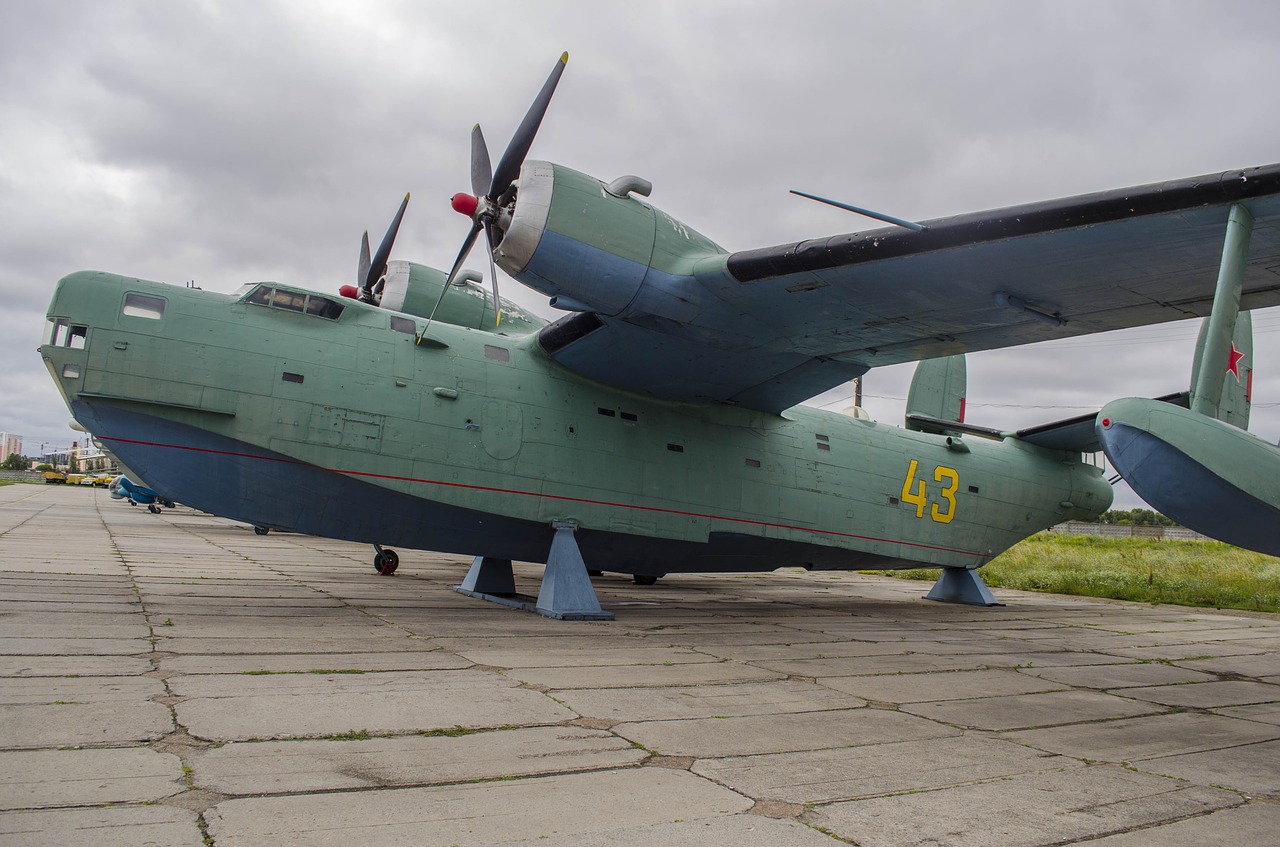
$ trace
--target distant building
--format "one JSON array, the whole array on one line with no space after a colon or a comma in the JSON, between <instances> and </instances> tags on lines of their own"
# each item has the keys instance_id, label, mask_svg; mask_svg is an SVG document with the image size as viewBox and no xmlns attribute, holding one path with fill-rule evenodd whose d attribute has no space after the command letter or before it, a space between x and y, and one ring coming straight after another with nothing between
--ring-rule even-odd
<instances>
[{"instance_id":1,"label":"distant building","mask_svg":"<svg viewBox=\"0 0 1280 847\"><path fill-rule=\"evenodd\" d=\"M85 473L96 473L111 469L115 465L112 460L91 438L86 438L81 441L74 442L71 448L70 463L74 472Z\"/></svg>"},{"instance_id":2,"label":"distant building","mask_svg":"<svg viewBox=\"0 0 1280 847\"><path fill-rule=\"evenodd\" d=\"M2 461L12 454L23 455L23 441L22 436L9 433L0 433L0 461Z\"/></svg>"}]
</instances>

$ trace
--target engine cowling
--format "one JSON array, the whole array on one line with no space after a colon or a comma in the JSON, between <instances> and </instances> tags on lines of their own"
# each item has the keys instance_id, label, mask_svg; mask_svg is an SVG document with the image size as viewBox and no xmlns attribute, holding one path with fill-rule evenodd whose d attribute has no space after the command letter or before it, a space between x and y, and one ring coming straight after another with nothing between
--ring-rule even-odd
<instances>
[{"instance_id":1,"label":"engine cowling","mask_svg":"<svg viewBox=\"0 0 1280 847\"><path fill-rule=\"evenodd\" d=\"M442 299L439 295L446 284L446 274L434 268L406 261L389 262L380 304L382 308L425 318L434 314L434 321L463 327L515 334L534 332L546 323L505 298L501 302L503 318L500 326L496 328L493 298L484 287L463 274Z\"/></svg>"},{"instance_id":2,"label":"engine cowling","mask_svg":"<svg viewBox=\"0 0 1280 847\"><path fill-rule=\"evenodd\" d=\"M650 314L682 322L692 321L699 313L699 288L691 277L697 261L726 252L701 234L632 195L616 196L600 180L559 165L538 161L526 161L521 170L513 211L499 222L505 232L494 253L497 264L514 278L552 298L552 304L573 311L592 311L611 316Z\"/></svg>"}]
</instances>

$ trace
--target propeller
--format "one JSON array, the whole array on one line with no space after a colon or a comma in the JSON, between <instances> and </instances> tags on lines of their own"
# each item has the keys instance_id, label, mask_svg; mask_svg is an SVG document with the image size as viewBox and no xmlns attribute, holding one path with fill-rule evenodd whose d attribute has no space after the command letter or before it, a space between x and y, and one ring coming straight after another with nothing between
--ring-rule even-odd
<instances>
[{"instance_id":1,"label":"propeller","mask_svg":"<svg viewBox=\"0 0 1280 847\"><path fill-rule=\"evenodd\" d=\"M357 279L358 291L358 299L367 303L375 303L375 284L386 275L387 262L396 236L411 195L407 193L402 202L375 254L371 258L368 231L363 232Z\"/></svg>"},{"instance_id":2,"label":"propeller","mask_svg":"<svg viewBox=\"0 0 1280 847\"><path fill-rule=\"evenodd\" d=\"M556 63L495 167L491 168L489 154L479 124L473 127L471 138L471 186L474 194L457 193L451 200L452 209L472 218L472 226L447 277L447 282L453 281L481 232L485 231L497 324L501 322L501 310L493 252L502 238L496 226L501 207L511 199L511 191L567 63L569 55L566 51ZM442 290L441 297L448 288L447 284Z\"/></svg>"}]
</instances>

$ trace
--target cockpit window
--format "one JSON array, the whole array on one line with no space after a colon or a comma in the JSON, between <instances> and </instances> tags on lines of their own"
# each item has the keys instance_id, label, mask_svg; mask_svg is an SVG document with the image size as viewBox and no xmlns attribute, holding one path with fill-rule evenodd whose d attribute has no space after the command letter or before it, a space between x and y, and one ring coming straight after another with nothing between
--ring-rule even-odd
<instances>
[{"instance_id":1,"label":"cockpit window","mask_svg":"<svg viewBox=\"0 0 1280 847\"><path fill-rule=\"evenodd\" d=\"M301 312L305 310L305 307L307 295L299 292L295 292L283 289L276 289L272 303L272 307L291 311Z\"/></svg>"},{"instance_id":2,"label":"cockpit window","mask_svg":"<svg viewBox=\"0 0 1280 847\"><path fill-rule=\"evenodd\" d=\"M303 313L335 321L341 316L344 306L331 298L312 293L307 293L263 284L259 284L243 297L243 302L289 311Z\"/></svg>"},{"instance_id":3,"label":"cockpit window","mask_svg":"<svg viewBox=\"0 0 1280 847\"><path fill-rule=\"evenodd\" d=\"M72 324L65 319L49 319L45 334L44 343L53 346L74 349L84 349L87 344L88 326Z\"/></svg>"},{"instance_id":4,"label":"cockpit window","mask_svg":"<svg viewBox=\"0 0 1280 847\"><path fill-rule=\"evenodd\" d=\"M245 302L266 306L270 305L273 290L270 286L258 285L244 298Z\"/></svg>"},{"instance_id":5,"label":"cockpit window","mask_svg":"<svg viewBox=\"0 0 1280 847\"><path fill-rule=\"evenodd\" d=\"M162 298L135 293L126 293L122 309L122 315L157 320L164 316L166 301Z\"/></svg>"}]
</instances>

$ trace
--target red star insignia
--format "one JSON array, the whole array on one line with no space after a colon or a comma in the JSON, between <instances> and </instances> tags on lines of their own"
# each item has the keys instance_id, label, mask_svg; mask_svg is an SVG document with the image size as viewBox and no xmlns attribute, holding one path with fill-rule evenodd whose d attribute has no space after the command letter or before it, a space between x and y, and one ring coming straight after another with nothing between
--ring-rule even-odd
<instances>
[{"instance_id":1,"label":"red star insignia","mask_svg":"<svg viewBox=\"0 0 1280 847\"><path fill-rule=\"evenodd\" d=\"M1229 363L1227 369L1228 372L1234 375L1238 382L1240 382L1239 364L1246 354L1237 350L1233 342L1231 346L1231 350L1229 356Z\"/></svg>"}]
</instances>

